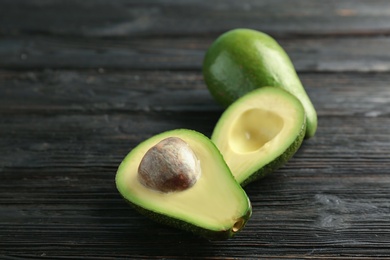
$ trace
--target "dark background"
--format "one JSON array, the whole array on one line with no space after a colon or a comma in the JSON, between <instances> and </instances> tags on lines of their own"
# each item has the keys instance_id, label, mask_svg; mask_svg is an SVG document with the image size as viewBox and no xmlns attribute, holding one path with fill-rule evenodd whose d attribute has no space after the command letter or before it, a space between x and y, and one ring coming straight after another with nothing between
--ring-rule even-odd
<instances>
[{"instance_id":1,"label":"dark background","mask_svg":"<svg viewBox=\"0 0 390 260\"><path fill-rule=\"evenodd\" d=\"M369 259L390 257L390 39L390 1L378 0L311 1L307 0L218 1L150 1L0 0L0 256L5 259L78 258L92 259L131 258L267 258ZM291 58L306 89L318 112L319 126L317 134L305 142L295 156L283 167L264 179L249 185L245 188L253 203L253 216L245 228L234 238L226 241L210 242L187 233L152 222L131 209L121 198L115 187L114 179L117 167L126 154L139 142L162 131L179 128L188 128L197 130L209 136L222 111L211 97L203 81L201 67L204 52L216 37L227 30L239 27L251 28L269 33L283 46Z\"/></svg>"}]
</instances>

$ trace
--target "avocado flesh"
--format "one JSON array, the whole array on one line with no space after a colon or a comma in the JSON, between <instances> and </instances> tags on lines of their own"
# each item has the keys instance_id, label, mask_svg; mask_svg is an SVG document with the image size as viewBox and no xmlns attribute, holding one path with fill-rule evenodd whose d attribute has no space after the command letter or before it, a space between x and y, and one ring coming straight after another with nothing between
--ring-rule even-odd
<instances>
[{"instance_id":1,"label":"avocado flesh","mask_svg":"<svg viewBox=\"0 0 390 260\"><path fill-rule=\"evenodd\" d=\"M135 147L124 159L118 169L116 177L116 185L121 195L137 209L154 220L192 232L211 240L216 239L225 239L231 237L243 227L251 215L251 205L245 192L235 180L220 153L210 139L195 131L184 129L179 129L162 133L152 137ZM189 189L182 191L164 193L145 187L137 178L137 171L142 158L149 149L162 140L169 137L178 137L185 141L192 149L200 162L201 174L196 183Z\"/></svg>"},{"instance_id":2,"label":"avocado flesh","mask_svg":"<svg viewBox=\"0 0 390 260\"><path fill-rule=\"evenodd\" d=\"M221 152L230 169L237 181L243 186L270 173L285 164L295 153L299 148L304 138L306 127L306 123L305 111L299 100L292 95L280 88L268 87L264 87L252 91L237 100L223 112L215 127L211 138Z\"/></svg>"},{"instance_id":3,"label":"avocado flesh","mask_svg":"<svg viewBox=\"0 0 390 260\"><path fill-rule=\"evenodd\" d=\"M270 86L283 88L297 97L305 108L307 120L306 138L314 137L317 127L317 115L314 107L301 82L290 59L284 50L273 38L266 34L261 32L249 29L234 29L223 34L214 41L207 51L203 63L203 73L206 84L214 98L221 104L226 107L240 97L252 90L261 87Z\"/></svg>"}]
</instances>

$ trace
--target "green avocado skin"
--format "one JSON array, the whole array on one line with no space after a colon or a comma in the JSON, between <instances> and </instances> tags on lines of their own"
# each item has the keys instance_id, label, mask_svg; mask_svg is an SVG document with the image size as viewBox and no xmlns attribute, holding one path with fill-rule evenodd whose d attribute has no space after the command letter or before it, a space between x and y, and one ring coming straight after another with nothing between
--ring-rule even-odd
<instances>
[{"instance_id":1,"label":"green avocado skin","mask_svg":"<svg viewBox=\"0 0 390 260\"><path fill-rule=\"evenodd\" d=\"M185 231L190 232L199 237L207 240L212 241L226 240L235 236L236 233L231 229L215 231L212 231L190 223L183 221L177 219L173 221L170 217L145 209L125 199L128 204L141 214L158 223ZM245 224L250 218L252 214L252 209L251 204L242 218Z\"/></svg>"},{"instance_id":2,"label":"green avocado skin","mask_svg":"<svg viewBox=\"0 0 390 260\"><path fill-rule=\"evenodd\" d=\"M211 94L217 102L226 107L245 94L257 88L265 86L281 87L297 97L305 108L307 125L305 138L309 138L315 135L317 127L317 115L314 107L301 82L289 57L283 49L273 38L266 34L252 29L234 29L223 34L214 41L207 51L203 63L203 74L205 82Z\"/></svg>"}]
</instances>

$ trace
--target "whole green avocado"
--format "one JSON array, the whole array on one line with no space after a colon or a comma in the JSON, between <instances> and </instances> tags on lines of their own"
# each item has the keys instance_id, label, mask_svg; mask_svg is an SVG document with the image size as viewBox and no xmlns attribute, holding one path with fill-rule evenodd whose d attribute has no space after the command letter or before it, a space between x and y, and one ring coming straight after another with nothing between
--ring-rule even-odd
<instances>
[{"instance_id":1,"label":"whole green avocado","mask_svg":"<svg viewBox=\"0 0 390 260\"><path fill-rule=\"evenodd\" d=\"M214 41L207 51L203 63L203 74L205 82L210 92L217 102L227 107L240 97L257 88L268 86L275 87L280 87L286 90L298 98L305 109L307 126L305 138L313 137L317 129L317 115L314 107L301 82L290 59L282 47L270 36L264 33L250 29L244 29L240 28L229 31L223 34Z\"/></svg>"}]
</instances>

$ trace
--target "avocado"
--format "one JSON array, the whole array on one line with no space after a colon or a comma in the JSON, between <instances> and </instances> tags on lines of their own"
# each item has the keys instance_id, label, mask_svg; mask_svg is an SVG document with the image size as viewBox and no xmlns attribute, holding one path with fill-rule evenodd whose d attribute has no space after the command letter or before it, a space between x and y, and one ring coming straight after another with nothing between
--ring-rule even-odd
<instances>
[{"instance_id":1,"label":"avocado","mask_svg":"<svg viewBox=\"0 0 390 260\"><path fill-rule=\"evenodd\" d=\"M124 158L117 171L116 180L116 185L119 192L135 209L154 220L169 225L191 232L210 240L226 239L233 236L244 227L252 212L251 204L244 190L235 180L220 152L207 136L195 131L186 129L177 129L158 134L140 143Z\"/></svg>"},{"instance_id":2,"label":"avocado","mask_svg":"<svg viewBox=\"0 0 390 260\"><path fill-rule=\"evenodd\" d=\"M251 91L238 99L223 112L214 129L211 138L221 152L225 160L238 183L244 186L257 179L261 178L285 164L296 152L300 147L305 135L306 129L306 120L305 111L299 100L294 96L281 88L269 87L263 87Z\"/></svg>"},{"instance_id":3,"label":"avocado","mask_svg":"<svg viewBox=\"0 0 390 260\"><path fill-rule=\"evenodd\" d=\"M300 80L290 59L282 47L271 37L264 33L250 29L240 29L242 28L229 31L218 37L211 45L206 52L203 63L203 73L205 82L209 90L216 101L226 107L240 97L252 90L257 88L266 86L279 87L284 89L291 93L299 99L305 108L307 119L306 139L314 136L317 128L317 117L315 109Z\"/></svg>"}]
</instances>

